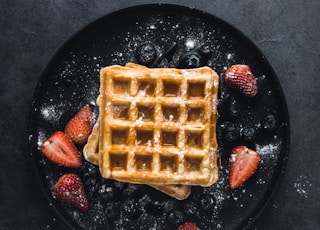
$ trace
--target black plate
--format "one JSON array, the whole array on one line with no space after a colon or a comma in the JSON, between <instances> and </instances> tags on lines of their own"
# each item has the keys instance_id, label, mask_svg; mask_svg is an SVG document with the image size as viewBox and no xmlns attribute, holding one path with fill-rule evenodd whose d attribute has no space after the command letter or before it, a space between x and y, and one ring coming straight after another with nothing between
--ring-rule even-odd
<instances>
[{"instance_id":1,"label":"black plate","mask_svg":"<svg viewBox=\"0 0 320 230\"><path fill-rule=\"evenodd\" d=\"M69 40L55 55L45 70L34 95L30 119L30 142L36 169L45 192L55 208L70 225L78 229L167 229L176 228L168 220L170 209L177 210L183 213L184 220L192 220L202 229L239 229L248 226L264 208L277 186L284 171L289 149L289 122L286 104L278 79L265 57L244 35L230 25L207 13L185 7L172 5L145 5L122 10L103 17L84 28ZM70 169L55 165L41 155L41 145L55 130L63 130L65 121L83 105L88 103L94 105L99 86L99 68L113 64L123 65L130 61L135 62L135 49L146 40L156 45L158 53L162 53L173 44L177 43L177 49L171 61L163 60L158 66L174 67L180 56L193 46L204 45L214 53L208 63L221 77L229 66L236 63L244 63L249 65L258 79L259 93L255 98L249 99L226 87L222 79L220 83L218 125L217 129L221 166L219 182L209 188L193 187L191 196L185 201L178 201L160 193L144 185L134 185L102 180L96 167L84 161L81 169ZM252 178L240 188L233 191L228 187L228 160L231 150L235 145L244 144L241 139L231 142L226 139L223 127L230 122L240 129L246 126L254 127L257 133L254 142L248 144L260 153L262 159L259 168ZM82 178L90 203L90 211L82 213L54 199L51 191L58 178L66 172L75 172ZM103 212L108 201L98 192L103 184L117 189L118 195L114 200L120 209L132 199L138 203L138 213L132 221L121 212L117 220L109 220ZM273 132L265 132L261 126L261 119L270 114L277 118L278 128ZM206 210L201 203L205 194L209 194L214 201L212 207ZM187 202L198 207L196 214L190 215L185 214ZM230 109L233 99L236 107ZM231 115L230 110L236 113Z\"/></svg>"}]
</instances>

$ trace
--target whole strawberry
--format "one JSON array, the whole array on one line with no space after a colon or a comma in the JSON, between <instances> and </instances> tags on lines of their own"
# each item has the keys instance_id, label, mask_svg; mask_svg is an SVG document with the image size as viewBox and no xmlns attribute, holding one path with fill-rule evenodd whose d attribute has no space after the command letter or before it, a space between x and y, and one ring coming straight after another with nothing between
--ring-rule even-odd
<instances>
[{"instance_id":1,"label":"whole strawberry","mask_svg":"<svg viewBox=\"0 0 320 230\"><path fill-rule=\"evenodd\" d=\"M191 222L186 222L182 224L181 224L178 228L177 230L200 230L196 225L195 223Z\"/></svg>"},{"instance_id":2,"label":"whole strawberry","mask_svg":"<svg viewBox=\"0 0 320 230\"><path fill-rule=\"evenodd\" d=\"M88 105L84 105L79 111L67 124L65 128L65 133L71 138L74 143L79 144L85 144L89 135L91 133L93 125L93 115L91 107Z\"/></svg>"},{"instance_id":3,"label":"whole strawberry","mask_svg":"<svg viewBox=\"0 0 320 230\"><path fill-rule=\"evenodd\" d=\"M87 211L89 207L87 197L85 193L83 184L81 180L77 175L72 173L68 173L59 178L58 182L55 185L53 190L53 194L55 198L76 208L80 210L81 211Z\"/></svg>"},{"instance_id":4,"label":"whole strawberry","mask_svg":"<svg viewBox=\"0 0 320 230\"><path fill-rule=\"evenodd\" d=\"M258 92L257 86L256 79L252 72L250 67L247 65L240 64L236 64L227 69L224 75L225 83L230 87L241 92L245 95L249 97L251 97L255 96Z\"/></svg>"}]
</instances>

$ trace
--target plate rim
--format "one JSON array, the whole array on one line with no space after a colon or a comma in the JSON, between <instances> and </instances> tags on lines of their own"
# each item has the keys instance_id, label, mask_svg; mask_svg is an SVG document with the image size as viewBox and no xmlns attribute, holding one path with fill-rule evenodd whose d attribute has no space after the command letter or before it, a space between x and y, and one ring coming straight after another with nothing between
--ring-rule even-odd
<instances>
[{"instance_id":1,"label":"plate rim","mask_svg":"<svg viewBox=\"0 0 320 230\"><path fill-rule=\"evenodd\" d=\"M290 147L290 118L286 99L281 85L278 76L269 61L258 46L246 35L239 29L231 23L226 21L207 11L186 5L164 3L151 3L149 4L139 4L115 9L92 20L75 30L76 31L69 35L55 51L46 64L44 69L40 74L37 80L37 84L32 95L32 101L29 109L28 120L28 138L30 157L32 157L32 166L41 190L48 201L52 210L54 210L56 214L68 227L77 229L82 227L74 220L70 220L63 216L63 214L60 209L53 204L52 198L49 194L48 189L44 186L43 179L40 175L35 155L33 146L32 137L31 139L33 124L34 122L32 116L34 112L37 96L41 89L46 77L46 73L49 71L50 67L57 58L71 43L76 37L84 33L89 28L93 27L100 22L106 20L106 18L111 18L137 9L141 10L141 8L151 8L155 10L173 8L180 9L198 14L202 14L212 18L220 24L227 27L240 36L253 47L260 56L264 57L264 61L269 71L276 78L274 78L278 93L281 97L280 99L283 105L282 112L284 118L287 122L286 127L286 134L284 139L285 143L285 149L281 151L279 159L281 162L278 167L279 167L276 180L273 177L274 185L271 189L270 186L267 188L268 194L266 198L259 201L257 206L262 207L257 210L257 207L240 223L237 226L241 229L247 229L253 225L265 210L277 191L286 171L287 163L289 159Z\"/></svg>"}]
</instances>

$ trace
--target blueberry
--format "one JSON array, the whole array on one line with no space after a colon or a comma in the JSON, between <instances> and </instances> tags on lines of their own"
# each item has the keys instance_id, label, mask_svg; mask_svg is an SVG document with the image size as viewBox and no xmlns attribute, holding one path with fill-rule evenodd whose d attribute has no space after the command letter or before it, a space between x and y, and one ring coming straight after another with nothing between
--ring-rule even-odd
<instances>
[{"instance_id":1,"label":"blueberry","mask_svg":"<svg viewBox=\"0 0 320 230\"><path fill-rule=\"evenodd\" d=\"M256 130L252 127L247 127L247 126L242 128L240 133L241 137L244 142L252 142L256 137Z\"/></svg>"},{"instance_id":2,"label":"blueberry","mask_svg":"<svg viewBox=\"0 0 320 230\"><path fill-rule=\"evenodd\" d=\"M265 131L270 132L271 132L277 129L277 123L276 119L274 115L268 115L264 117L262 121L262 126Z\"/></svg>"},{"instance_id":3,"label":"blueberry","mask_svg":"<svg viewBox=\"0 0 320 230\"><path fill-rule=\"evenodd\" d=\"M118 204L114 202L109 202L111 203L107 203L105 207L104 212L107 218L114 219L118 217L120 212L120 209Z\"/></svg>"},{"instance_id":4,"label":"blueberry","mask_svg":"<svg viewBox=\"0 0 320 230\"><path fill-rule=\"evenodd\" d=\"M188 216L198 216L198 208L196 203L192 201L188 201L184 203L183 208L183 212Z\"/></svg>"},{"instance_id":5,"label":"blueberry","mask_svg":"<svg viewBox=\"0 0 320 230\"><path fill-rule=\"evenodd\" d=\"M92 177L92 178L84 180L84 184L87 189L87 195L90 197L95 196L99 186L96 178L94 177Z\"/></svg>"},{"instance_id":6,"label":"blueberry","mask_svg":"<svg viewBox=\"0 0 320 230\"><path fill-rule=\"evenodd\" d=\"M241 116L241 108L240 104L231 94L227 93L223 95L222 95L219 101L219 103L218 107L219 113L223 115L223 117L228 118L228 120L237 121Z\"/></svg>"},{"instance_id":7,"label":"blueberry","mask_svg":"<svg viewBox=\"0 0 320 230\"><path fill-rule=\"evenodd\" d=\"M113 186L105 185L107 184L102 184L98 189L98 191L97 192L99 197L104 200L109 201L117 199L119 195L120 191L119 189Z\"/></svg>"},{"instance_id":8,"label":"blueberry","mask_svg":"<svg viewBox=\"0 0 320 230\"><path fill-rule=\"evenodd\" d=\"M230 99L229 109L229 113L232 118L237 119L240 117L240 107L236 100L233 98Z\"/></svg>"},{"instance_id":9,"label":"blueberry","mask_svg":"<svg viewBox=\"0 0 320 230\"><path fill-rule=\"evenodd\" d=\"M155 61L157 57L157 52L155 47L151 42L147 42L139 46L136 52L136 56L138 63L150 67Z\"/></svg>"},{"instance_id":10,"label":"blueberry","mask_svg":"<svg viewBox=\"0 0 320 230\"><path fill-rule=\"evenodd\" d=\"M167 215L167 218L168 222L175 226L177 226L184 222L184 216L182 212L178 210L170 210Z\"/></svg>"},{"instance_id":11,"label":"blueberry","mask_svg":"<svg viewBox=\"0 0 320 230\"><path fill-rule=\"evenodd\" d=\"M122 211L123 215L129 219L135 219L139 214L139 208L137 203L132 199L127 199L129 200L124 201L122 205Z\"/></svg>"},{"instance_id":12,"label":"blueberry","mask_svg":"<svg viewBox=\"0 0 320 230\"><path fill-rule=\"evenodd\" d=\"M151 203L147 203L145 206L145 208L147 212L156 216L161 216L163 213L163 207L162 205L150 202Z\"/></svg>"},{"instance_id":13,"label":"blueberry","mask_svg":"<svg viewBox=\"0 0 320 230\"><path fill-rule=\"evenodd\" d=\"M212 54L211 50L208 49L203 46L197 46L191 50L187 52L182 55L181 56L177 64L177 68L197 68L206 65Z\"/></svg>"},{"instance_id":14,"label":"blueberry","mask_svg":"<svg viewBox=\"0 0 320 230\"><path fill-rule=\"evenodd\" d=\"M215 205L215 199L212 195L208 194L204 194L200 197L199 204L200 202L200 206L203 210L208 211L213 209Z\"/></svg>"},{"instance_id":15,"label":"blueberry","mask_svg":"<svg viewBox=\"0 0 320 230\"><path fill-rule=\"evenodd\" d=\"M223 136L226 141L230 142L234 142L238 140L239 138L239 132L237 127L234 123L227 121L223 123L221 127L223 130Z\"/></svg>"},{"instance_id":16,"label":"blueberry","mask_svg":"<svg viewBox=\"0 0 320 230\"><path fill-rule=\"evenodd\" d=\"M194 53L187 55L183 61L183 66L186 68L196 68L200 67L201 59L201 57L197 54Z\"/></svg>"}]
</instances>

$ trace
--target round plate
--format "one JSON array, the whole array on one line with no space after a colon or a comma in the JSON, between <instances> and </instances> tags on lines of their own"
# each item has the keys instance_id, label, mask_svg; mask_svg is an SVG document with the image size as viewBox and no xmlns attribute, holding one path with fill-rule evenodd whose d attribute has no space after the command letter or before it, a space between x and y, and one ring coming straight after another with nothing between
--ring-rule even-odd
<instances>
[{"instance_id":1,"label":"round plate","mask_svg":"<svg viewBox=\"0 0 320 230\"><path fill-rule=\"evenodd\" d=\"M172 209L177 213L174 219L189 220L194 222L202 229L235 229L247 227L263 209L277 186L284 171L289 149L289 122L286 104L278 79L265 57L246 37L233 27L213 16L195 9L173 5L145 5L126 9L108 15L87 26L70 39L55 55L45 70L34 95L30 119L30 130L29 137L36 169L45 192L55 208L72 227L79 229L170 229L177 228L172 222ZM191 196L185 201L175 200L145 185L134 185L102 179L97 167L83 160L83 166L79 169L70 169L54 164L41 154L41 145L55 130L63 130L67 120L82 106L89 103L94 106L95 119L98 113L95 102L99 89L99 69L114 64L124 65L129 61L136 62L136 48L146 41L153 42L159 55L176 43L177 49L170 60L163 59L157 67L175 67L180 56L193 47L202 45L212 51L212 56L206 64L214 69L221 77L219 89L219 97L217 131L221 164L219 181L209 188L193 187ZM230 190L228 183L228 159L233 146L244 144L256 149L261 154L261 162L254 176L238 189ZM79 175L83 181L90 205L89 211L83 213L53 198L52 189L58 178L68 172L73 172ZM237 62L249 65L257 78L259 94L253 98L248 98L225 86L222 76L226 69ZM239 137L231 141L225 131L228 126L236 127L237 132L246 126L253 127L257 133L253 142L245 142ZM262 127L261 120L268 115L273 115L277 122L276 130L267 133ZM106 216L104 212L106 205L111 202L119 208L119 215L113 219ZM119 192L110 202L100 190L107 185ZM136 204L136 215L129 218L123 210L133 200ZM190 206L195 207L195 213L188 215L191 211ZM209 198L213 202L211 206L206 205ZM80 153L82 153L82 147L78 146Z\"/></svg>"}]
</instances>

